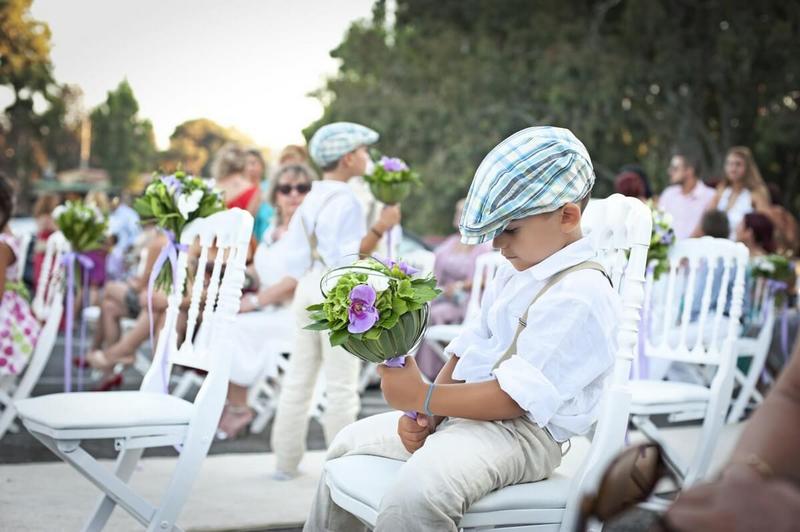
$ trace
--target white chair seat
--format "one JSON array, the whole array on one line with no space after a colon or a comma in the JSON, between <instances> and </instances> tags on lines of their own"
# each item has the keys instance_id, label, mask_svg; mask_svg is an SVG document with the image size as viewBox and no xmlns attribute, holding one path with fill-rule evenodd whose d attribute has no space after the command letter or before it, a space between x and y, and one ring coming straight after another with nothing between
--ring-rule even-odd
<instances>
[{"instance_id":1,"label":"white chair seat","mask_svg":"<svg viewBox=\"0 0 800 532\"><path fill-rule=\"evenodd\" d=\"M428 328L425 333L425 339L429 340L449 343L459 335L463 329L463 325L449 324L443 325L435 325Z\"/></svg>"},{"instance_id":2,"label":"white chair seat","mask_svg":"<svg viewBox=\"0 0 800 532\"><path fill-rule=\"evenodd\" d=\"M138 426L151 426L188 424L193 410L192 403L168 394L137 391L121 391L119 392L84 392L52 394L18 401L15 404L21 418L54 429L93 429Z\"/></svg>"},{"instance_id":3,"label":"white chair seat","mask_svg":"<svg viewBox=\"0 0 800 532\"><path fill-rule=\"evenodd\" d=\"M711 396L710 389L701 385L672 381L642 380L634 380L629 382L632 398L632 412L636 413L636 406L643 406L681 404L692 402L707 402Z\"/></svg>"},{"instance_id":4,"label":"white chair seat","mask_svg":"<svg viewBox=\"0 0 800 532\"><path fill-rule=\"evenodd\" d=\"M328 461L325 466L327 483L335 485L336 490L362 504L376 515L384 494L388 490L404 462L377 456L363 455L351 455ZM481 499L468 509L461 524L467 526L471 517L477 514L523 510L549 509L562 510L566 507L571 478L556 471L553 476L543 481L509 486L491 493Z\"/></svg>"}]
</instances>

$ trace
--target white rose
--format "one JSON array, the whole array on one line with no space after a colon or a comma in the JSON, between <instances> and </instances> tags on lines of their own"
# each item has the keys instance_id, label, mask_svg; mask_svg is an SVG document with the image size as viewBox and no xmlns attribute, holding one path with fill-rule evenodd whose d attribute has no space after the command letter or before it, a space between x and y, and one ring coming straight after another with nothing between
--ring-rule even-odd
<instances>
[{"instance_id":1,"label":"white rose","mask_svg":"<svg viewBox=\"0 0 800 532\"><path fill-rule=\"evenodd\" d=\"M52 213L52 217L56 220L66 211L66 207L63 205L58 205L53 211Z\"/></svg>"},{"instance_id":2,"label":"white rose","mask_svg":"<svg viewBox=\"0 0 800 532\"><path fill-rule=\"evenodd\" d=\"M182 194L177 201L177 206L179 211L183 218L188 220L190 214L196 211L199 206L204 194L202 190L196 190L188 194Z\"/></svg>"},{"instance_id":3,"label":"white rose","mask_svg":"<svg viewBox=\"0 0 800 532\"><path fill-rule=\"evenodd\" d=\"M771 261L766 261L762 264L761 268L765 271L771 273L775 272L775 266Z\"/></svg>"},{"instance_id":4,"label":"white rose","mask_svg":"<svg viewBox=\"0 0 800 532\"><path fill-rule=\"evenodd\" d=\"M673 218L673 216L668 212L663 212L662 215L662 221L669 225L670 226L672 226Z\"/></svg>"}]
</instances>

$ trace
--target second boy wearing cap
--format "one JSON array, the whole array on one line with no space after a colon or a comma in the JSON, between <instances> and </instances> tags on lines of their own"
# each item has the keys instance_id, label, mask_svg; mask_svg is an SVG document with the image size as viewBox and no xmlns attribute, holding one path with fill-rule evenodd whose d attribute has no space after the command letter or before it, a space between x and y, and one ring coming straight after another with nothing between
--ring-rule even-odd
<instances>
[{"instance_id":1,"label":"second boy wearing cap","mask_svg":"<svg viewBox=\"0 0 800 532\"><path fill-rule=\"evenodd\" d=\"M597 255L590 239L581 235L580 220L595 179L591 161L582 143L568 130L550 127L526 128L502 142L486 156L475 175L459 226L465 243L480 243L491 239L508 260L487 286L480 313L446 349L451 357L431 386L424 382L412 357L408 357L404 368L379 367L385 399L395 410L421 412L416 421L395 411L360 420L341 431L328 450L328 460L350 454L371 454L405 461L381 500L375 531L456 530L465 508L487 494L504 486L547 478L559 464L568 439L590 431L595 421L604 384L612 369L616 347L616 330L621 310L619 299L600 267L591 261ZM360 522L331 501L324 472L304 530L353 531L364 529Z\"/></svg>"},{"instance_id":2,"label":"second boy wearing cap","mask_svg":"<svg viewBox=\"0 0 800 532\"><path fill-rule=\"evenodd\" d=\"M314 161L323 171L323 180L312 183L312 188L291 220L285 237L288 251L285 257L288 277L276 285L275 291L295 289L293 308L296 319L295 339L287 371L282 382L282 389L272 432L272 444L277 460L276 478L290 478L295 475L304 453L308 423L307 415L320 371L324 374L327 404L322 421L326 441L330 442L341 428L355 420L360 406L358 387L360 361L340 347L331 347L326 333L302 329L309 321L307 307L322 301L319 282L325 270L354 262L359 254L371 253L383 233L399 222L399 209L386 209L376 223L368 229L360 202L347 182L353 177L363 175L371 162L367 148L379 139L378 133L362 125L346 122L325 125L315 133L309 144L309 152Z\"/></svg>"}]
</instances>

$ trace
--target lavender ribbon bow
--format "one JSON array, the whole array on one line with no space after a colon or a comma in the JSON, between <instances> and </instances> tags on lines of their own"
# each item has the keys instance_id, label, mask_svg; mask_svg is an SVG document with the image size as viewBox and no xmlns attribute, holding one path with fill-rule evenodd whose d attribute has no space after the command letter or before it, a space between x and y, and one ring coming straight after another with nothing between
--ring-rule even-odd
<instances>
[{"instance_id":1,"label":"lavender ribbon bow","mask_svg":"<svg viewBox=\"0 0 800 532\"><path fill-rule=\"evenodd\" d=\"M148 282L147 300L149 325L149 334L151 346L153 350L153 359L155 359L155 350L153 322L152 298L155 282L165 262L169 260L172 272L172 276L173 292L177 292L177 252L181 251L185 252L189 250L187 245L176 242L174 233L169 230L163 230L168 239L158 256L151 271ZM167 364L167 357L162 358L162 381L164 392L168 393L168 384L166 376ZM169 336L167 336L164 346L168 346Z\"/></svg>"},{"instance_id":2,"label":"lavender ribbon bow","mask_svg":"<svg viewBox=\"0 0 800 532\"><path fill-rule=\"evenodd\" d=\"M64 362L64 390L68 393L72 391L72 352L74 305L74 289L75 261L77 260L84 272L83 279L83 309L88 308L89 296L89 272L94 266L94 262L88 255L78 252L69 252L62 256L61 263L67 267L67 285L65 326L66 330ZM78 373L78 390L82 389L83 366L85 350L86 328L86 322L82 314L80 330L80 369Z\"/></svg>"}]
</instances>

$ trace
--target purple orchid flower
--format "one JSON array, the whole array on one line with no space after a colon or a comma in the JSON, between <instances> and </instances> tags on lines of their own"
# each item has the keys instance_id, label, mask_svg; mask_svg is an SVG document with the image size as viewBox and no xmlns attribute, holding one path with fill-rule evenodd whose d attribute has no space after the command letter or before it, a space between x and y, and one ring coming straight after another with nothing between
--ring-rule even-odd
<instances>
[{"instance_id":1,"label":"purple orchid flower","mask_svg":"<svg viewBox=\"0 0 800 532\"><path fill-rule=\"evenodd\" d=\"M378 258L379 261L391 270L392 270L396 265L402 273L410 277L419 272L420 270L402 261L397 262L392 259L388 258Z\"/></svg>"},{"instance_id":2,"label":"purple orchid flower","mask_svg":"<svg viewBox=\"0 0 800 532\"><path fill-rule=\"evenodd\" d=\"M373 288L365 284L355 286L352 290L349 297L351 302L348 314L349 320L348 331L351 333L362 333L368 330L376 323L379 318L379 313L374 304L376 300L376 293Z\"/></svg>"},{"instance_id":3,"label":"purple orchid flower","mask_svg":"<svg viewBox=\"0 0 800 532\"><path fill-rule=\"evenodd\" d=\"M379 162L384 169L389 172L400 172L408 169L408 166L401 159L397 158L393 158L382 156Z\"/></svg>"},{"instance_id":4,"label":"purple orchid flower","mask_svg":"<svg viewBox=\"0 0 800 532\"><path fill-rule=\"evenodd\" d=\"M179 179L173 175L169 175L161 177L161 181L166 185L167 189L171 196L176 197L182 193L183 185Z\"/></svg>"}]
</instances>

